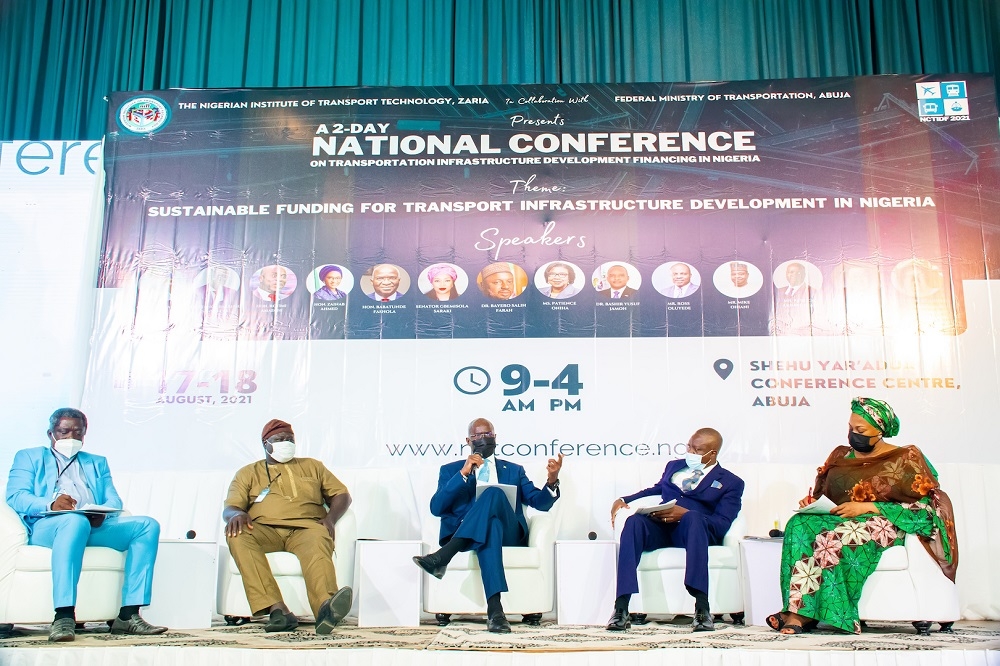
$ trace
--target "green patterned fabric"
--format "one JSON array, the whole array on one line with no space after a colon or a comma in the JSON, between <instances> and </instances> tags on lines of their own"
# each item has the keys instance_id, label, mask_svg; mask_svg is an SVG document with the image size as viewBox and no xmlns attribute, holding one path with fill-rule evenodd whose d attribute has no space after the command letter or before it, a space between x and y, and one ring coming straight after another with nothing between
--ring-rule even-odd
<instances>
[{"instance_id":1,"label":"green patterned fabric","mask_svg":"<svg viewBox=\"0 0 1000 666\"><path fill-rule=\"evenodd\" d=\"M881 516L871 513L848 519L828 514L795 514L786 525L782 553L781 576L784 610L820 621L848 632L860 633L858 606L864 582L875 571L883 550L902 543L906 534L911 533L928 537L945 526L928 501L905 503L875 502Z\"/></svg>"},{"instance_id":2,"label":"green patterned fabric","mask_svg":"<svg viewBox=\"0 0 1000 666\"><path fill-rule=\"evenodd\" d=\"M861 416L870 424L879 430L887 437L892 437L898 435L900 428L900 422L889 404L877 399L858 397L852 401L851 406L852 412Z\"/></svg>"}]
</instances>

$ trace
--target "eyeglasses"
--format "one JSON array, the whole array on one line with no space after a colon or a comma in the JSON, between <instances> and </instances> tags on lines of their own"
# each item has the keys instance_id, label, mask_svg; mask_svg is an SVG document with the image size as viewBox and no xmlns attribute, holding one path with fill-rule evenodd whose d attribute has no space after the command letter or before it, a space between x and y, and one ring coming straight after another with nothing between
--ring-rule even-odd
<instances>
[{"instance_id":1,"label":"eyeglasses","mask_svg":"<svg viewBox=\"0 0 1000 666\"><path fill-rule=\"evenodd\" d=\"M473 440L489 437L494 437L495 439L496 433L494 432L487 432L483 433L475 433L471 434L469 438Z\"/></svg>"}]
</instances>

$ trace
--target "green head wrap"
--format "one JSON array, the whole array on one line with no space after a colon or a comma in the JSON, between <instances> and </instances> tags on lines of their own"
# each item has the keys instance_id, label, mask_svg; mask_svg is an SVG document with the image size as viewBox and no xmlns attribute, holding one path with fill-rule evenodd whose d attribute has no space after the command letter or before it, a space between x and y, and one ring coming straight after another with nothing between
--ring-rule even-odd
<instances>
[{"instance_id":1,"label":"green head wrap","mask_svg":"<svg viewBox=\"0 0 1000 666\"><path fill-rule=\"evenodd\" d=\"M892 437L898 434L900 427L900 423L892 408L884 401L870 398L858 397L852 401L851 406L852 412L859 415L874 427L878 429L887 437Z\"/></svg>"}]
</instances>

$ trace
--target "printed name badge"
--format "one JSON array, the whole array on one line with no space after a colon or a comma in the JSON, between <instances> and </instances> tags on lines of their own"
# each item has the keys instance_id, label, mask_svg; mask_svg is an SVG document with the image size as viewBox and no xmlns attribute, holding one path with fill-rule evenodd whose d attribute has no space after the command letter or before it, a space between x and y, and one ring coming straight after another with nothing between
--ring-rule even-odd
<instances>
[{"instance_id":1,"label":"printed name badge","mask_svg":"<svg viewBox=\"0 0 1000 666\"><path fill-rule=\"evenodd\" d=\"M265 488L257 497L254 501L254 503L259 503L263 501L265 497L269 494L270 490L270 488Z\"/></svg>"}]
</instances>

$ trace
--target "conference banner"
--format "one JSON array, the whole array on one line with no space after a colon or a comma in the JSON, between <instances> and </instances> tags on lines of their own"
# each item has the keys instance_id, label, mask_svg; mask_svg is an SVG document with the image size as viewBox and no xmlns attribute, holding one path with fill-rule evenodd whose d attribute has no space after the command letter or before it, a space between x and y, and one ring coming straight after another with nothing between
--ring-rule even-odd
<instances>
[{"instance_id":1,"label":"conference banner","mask_svg":"<svg viewBox=\"0 0 1000 666\"><path fill-rule=\"evenodd\" d=\"M111 97L105 148L107 199L94 339L84 403L92 411L125 423L118 446L130 448L135 440L178 449L176 466L196 457L208 466L229 467L234 455L258 455L257 428L272 416L292 421L308 454L345 466L437 464L459 456L466 423L478 415L494 420L505 457L668 458L678 456L693 429L711 425L723 432L730 461L817 461L844 438L850 397L863 394L888 400L905 420L900 442L921 444L972 439L995 406L998 371L990 280L999 266L997 112L993 80L985 75L953 74L733 82L392 88L172 90L117 93ZM1000 461L1000 454L957 442L939 455L949 461Z\"/></svg>"}]
</instances>

